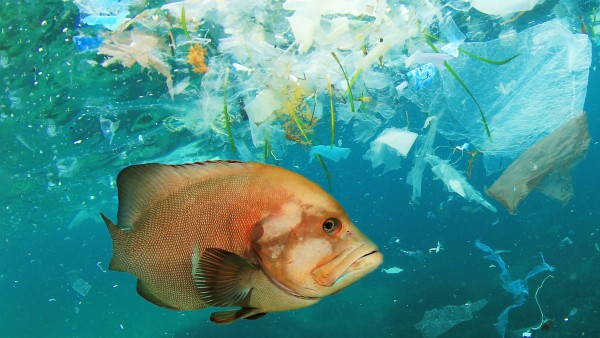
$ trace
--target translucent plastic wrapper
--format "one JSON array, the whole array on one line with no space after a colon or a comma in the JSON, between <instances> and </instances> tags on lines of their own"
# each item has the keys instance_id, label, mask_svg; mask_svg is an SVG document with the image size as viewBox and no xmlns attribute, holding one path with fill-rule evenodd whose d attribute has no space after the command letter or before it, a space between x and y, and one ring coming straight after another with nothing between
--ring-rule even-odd
<instances>
[{"instance_id":1,"label":"translucent plastic wrapper","mask_svg":"<svg viewBox=\"0 0 600 338\"><path fill-rule=\"evenodd\" d=\"M496 208L483 198L482 194L467 182L466 178L450 165L448 161L442 160L436 156L432 155L426 155L425 160L432 166L432 170L436 176L443 181L449 191L454 192L469 201L473 201L485 207L491 211L496 212Z\"/></svg>"},{"instance_id":2,"label":"translucent plastic wrapper","mask_svg":"<svg viewBox=\"0 0 600 338\"><path fill-rule=\"evenodd\" d=\"M79 271L75 270L71 270L67 272L67 278L71 287L80 295L84 297L88 294L91 289L91 285L86 281L80 278L79 277Z\"/></svg>"},{"instance_id":3,"label":"translucent plastic wrapper","mask_svg":"<svg viewBox=\"0 0 600 338\"><path fill-rule=\"evenodd\" d=\"M364 156L365 159L371 160L373 168L375 168L383 164L384 166L384 172L395 169L400 168L400 156L406 157L416 139L417 134L404 129L392 128L387 128L373 141L371 143L369 151Z\"/></svg>"},{"instance_id":4,"label":"translucent plastic wrapper","mask_svg":"<svg viewBox=\"0 0 600 338\"><path fill-rule=\"evenodd\" d=\"M509 34L492 41L461 44L462 49L477 56L496 61L506 60L518 54L516 58L502 65L491 64L462 53L455 59L448 62L472 93L485 114L491 135L491 141L488 137L477 105L451 73L446 70L439 71L441 81L437 81L437 75L430 87L417 91L412 85L404 91L406 96L426 111L436 112L446 109L450 112L445 114L439 125L439 132L450 140L460 142L466 139L484 154L484 164L489 174L507 167L513 160L542 138L574 117L581 114L585 100L591 56L591 45L587 35L572 33L557 21L551 21L533 27L517 34Z\"/></svg>"},{"instance_id":5,"label":"translucent plastic wrapper","mask_svg":"<svg viewBox=\"0 0 600 338\"><path fill-rule=\"evenodd\" d=\"M453 327L463 322L471 320L473 317L473 312L479 311L489 303L486 299L481 299L474 303L469 302L463 305L449 305L440 309L433 309L425 312L423 319L418 324L414 325L424 338L435 338L441 335Z\"/></svg>"},{"instance_id":6,"label":"translucent plastic wrapper","mask_svg":"<svg viewBox=\"0 0 600 338\"><path fill-rule=\"evenodd\" d=\"M557 129L526 151L506 169L500 177L486 192L490 196L499 201L513 214L517 206L532 190L537 188L546 195L565 203L569 201L573 193L570 172L571 167L585 155L589 146L590 138L588 133L587 118L585 112Z\"/></svg>"},{"instance_id":7,"label":"translucent plastic wrapper","mask_svg":"<svg viewBox=\"0 0 600 338\"><path fill-rule=\"evenodd\" d=\"M422 179L426 164L426 155L432 154L433 148L439 117L433 116L428 119L429 130L426 136L421 138L421 142L415 153L414 165L407 177L407 184L413 186L412 202L416 202L420 199L421 195Z\"/></svg>"}]
</instances>

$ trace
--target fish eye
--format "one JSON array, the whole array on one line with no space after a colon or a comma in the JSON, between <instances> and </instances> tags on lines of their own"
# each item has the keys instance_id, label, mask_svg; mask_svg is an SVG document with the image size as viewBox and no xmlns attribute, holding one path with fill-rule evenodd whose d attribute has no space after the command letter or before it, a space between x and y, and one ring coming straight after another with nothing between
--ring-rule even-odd
<instances>
[{"instance_id":1,"label":"fish eye","mask_svg":"<svg viewBox=\"0 0 600 338\"><path fill-rule=\"evenodd\" d=\"M329 218L324 221L322 226L323 230L326 234L333 235L337 233L341 230L342 225L340 221L338 219L334 218Z\"/></svg>"}]
</instances>

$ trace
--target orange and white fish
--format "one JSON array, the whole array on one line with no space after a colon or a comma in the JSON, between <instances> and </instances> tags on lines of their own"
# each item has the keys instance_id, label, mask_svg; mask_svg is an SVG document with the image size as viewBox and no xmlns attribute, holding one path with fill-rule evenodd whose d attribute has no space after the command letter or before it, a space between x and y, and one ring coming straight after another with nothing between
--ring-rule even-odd
<instances>
[{"instance_id":1,"label":"orange and white fish","mask_svg":"<svg viewBox=\"0 0 600 338\"><path fill-rule=\"evenodd\" d=\"M240 318L255 319L269 312L283 311L309 306L349 285L374 270L382 263L383 257L375 245L357 229L337 201L313 182L293 172L266 164L229 161L216 161L179 165L147 164L130 166L121 171L117 180L119 202L118 227L102 214L113 241L113 257L110 264L112 270L129 272L138 278L137 291L142 297L159 306L180 310L189 310L215 306L223 307L238 306L242 308L213 313L210 320L217 323L228 323Z\"/></svg>"}]
</instances>

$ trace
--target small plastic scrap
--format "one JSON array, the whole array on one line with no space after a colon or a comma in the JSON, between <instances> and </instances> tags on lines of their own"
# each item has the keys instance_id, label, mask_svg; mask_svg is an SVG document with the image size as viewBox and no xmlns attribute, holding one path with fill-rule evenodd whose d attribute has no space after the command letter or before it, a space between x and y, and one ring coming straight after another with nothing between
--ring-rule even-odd
<instances>
[{"instance_id":1,"label":"small plastic scrap","mask_svg":"<svg viewBox=\"0 0 600 338\"><path fill-rule=\"evenodd\" d=\"M101 25L108 29L112 31L116 30L126 18L129 13L127 10L116 15L91 15L83 18L82 22L87 25Z\"/></svg>"},{"instance_id":2,"label":"small plastic scrap","mask_svg":"<svg viewBox=\"0 0 600 338\"><path fill-rule=\"evenodd\" d=\"M469 201L473 201L485 207L493 212L497 211L495 207L485 200L480 192L476 190L467 182L466 178L450 165L448 161L442 160L436 156L432 155L426 155L425 160L432 166L432 170L436 176L444 182L448 190L458 194Z\"/></svg>"},{"instance_id":3,"label":"small plastic scrap","mask_svg":"<svg viewBox=\"0 0 600 338\"><path fill-rule=\"evenodd\" d=\"M435 67L433 63L428 63L419 67L408 72L407 74L410 78L414 79L414 86L417 91L426 88L432 84L433 78L437 72Z\"/></svg>"},{"instance_id":4,"label":"small plastic scrap","mask_svg":"<svg viewBox=\"0 0 600 338\"><path fill-rule=\"evenodd\" d=\"M487 299L480 299L474 303L468 302L462 305L449 305L439 309L433 309L425 312L423 319L419 323L415 325L416 329L421 333L424 338L436 338L460 323L471 320L473 317L473 313L478 311L488 304Z\"/></svg>"},{"instance_id":5,"label":"small plastic scrap","mask_svg":"<svg viewBox=\"0 0 600 338\"><path fill-rule=\"evenodd\" d=\"M402 268L394 267L390 268L382 268L381 271L387 274L398 274L404 271Z\"/></svg>"},{"instance_id":6,"label":"small plastic scrap","mask_svg":"<svg viewBox=\"0 0 600 338\"><path fill-rule=\"evenodd\" d=\"M570 169L574 164L584 157L588 150L590 139L588 132L587 118L584 112L552 132L526 151L506 169L500 177L486 192L490 196L503 204L513 214L517 206L532 190L537 188L546 195L565 203L569 201L573 193L570 173Z\"/></svg>"},{"instance_id":7,"label":"small plastic scrap","mask_svg":"<svg viewBox=\"0 0 600 338\"><path fill-rule=\"evenodd\" d=\"M401 129L392 127L386 129L370 144L370 148L364 156L365 159L370 159L374 169L384 163L384 172L395 169L400 168L400 156L406 157L417 137L417 134L404 129Z\"/></svg>"},{"instance_id":8,"label":"small plastic scrap","mask_svg":"<svg viewBox=\"0 0 600 338\"><path fill-rule=\"evenodd\" d=\"M438 253L442 250L444 250L444 248L442 244L438 241L437 242L437 246L429 249L430 250L428 250L430 254L433 253Z\"/></svg>"},{"instance_id":9,"label":"small plastic scrap","mask_svg":"<svg viewBox=\"0 0 600 338\"><path fill-rule=\"evenodd\" d=\"M119 123L118 121L114 122L108 118L100 117L99 119L101 132L108 141L109 139L109 144L113 144L112 143L114 137L114 134L118 127Z\"/></svg>"},{"instance_id":10,"label":"small plastic scrap","mask_svg":"<svg viewBox=\"0 0 600 338\"><path fill-rule=\"evenodd\" d=\"M327 158L337 162L341 159L345 159L349 156L351 149L349 148L345 148L333 146L321 145L318 145L311 147L310 152L311 162L314 155L320 155Z\"/></svg>"},{"instance_id":11,"label":"small plastic scrap","mask_svg":"<svg viewBox=\"0 0 600 338\"><path fill-rule=\"evenodd\" d=\"M74 290L80 295L84 297L88 294L91 288L91 285L86 281L80 278L79 277L79 271L75 270L70 270L67 274L67 278L69 281L69 283Z\"/></svg>"},{"instance_id":12,"label":"small plastic scrap","mask_svg":"<svg viewBox=\"0 0 600 338\"><path fill-rule=\"evenodd\" d=\"M273 90L267 89L268 90L261 91L253 100L246 104L245 109L251 122L256 125L259 125L269 118L273 113L275 111L283 108L282 98L276 94Z\"/></svg>"},{"instance_id":13,"label":"small plastic scrap","mask_svg":"<svg viewBox=\"0 0 600 338\"><path fill-rule=\"evenodd\" d=\"M97 50L99 46L103 43L104 39L104 37L94 37L82 35L78 35L73 37L73 41L75 42L76 48L80 51L82 51Z\"/></svg>"}]
</instances>

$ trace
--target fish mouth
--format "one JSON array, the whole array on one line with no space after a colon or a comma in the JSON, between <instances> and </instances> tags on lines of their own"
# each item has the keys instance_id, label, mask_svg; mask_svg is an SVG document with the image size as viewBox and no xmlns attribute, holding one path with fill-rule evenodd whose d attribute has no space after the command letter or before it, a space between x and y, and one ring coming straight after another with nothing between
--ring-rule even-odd
<instances>
[{"instance_id":1,"label":"fish mouth","mask_svg":"<svg viewBox=\"0 0 600 338\"><path fill-rule=\"evenodd\" d=\"M318 284L326 287L330 287L334 286L338 289L344 288L377 268L383 261L383 255L378 251L377 246L372 243L367 242L353 249L345 251L327 263L315 269L312 273L315 280Z\"/></svg>"}]
</instances>

